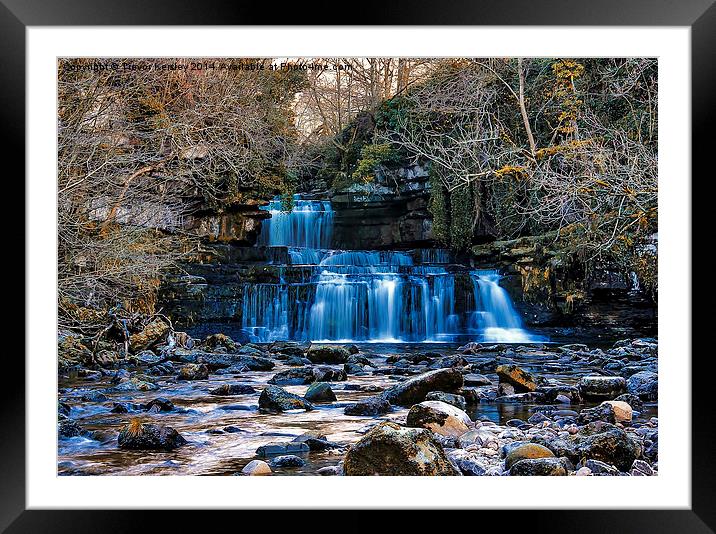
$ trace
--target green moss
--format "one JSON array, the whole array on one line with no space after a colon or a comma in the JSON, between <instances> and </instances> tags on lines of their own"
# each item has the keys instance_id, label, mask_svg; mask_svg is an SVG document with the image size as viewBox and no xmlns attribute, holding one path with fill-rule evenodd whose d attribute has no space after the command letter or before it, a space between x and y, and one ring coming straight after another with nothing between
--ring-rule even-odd
<instances>
[{"instance_id":1,"label":"green moss","mask_svg":"<svg viewBox=\"0 0 716 534\"><path fill-rule=\"evenodd\" d=\"M460 186L452 191L450 195L450 248L457 251L465 251L471 244L473 233L473 224L474 216L473 197L471 184L466 184Z\"/></svg>"}]
</instances>

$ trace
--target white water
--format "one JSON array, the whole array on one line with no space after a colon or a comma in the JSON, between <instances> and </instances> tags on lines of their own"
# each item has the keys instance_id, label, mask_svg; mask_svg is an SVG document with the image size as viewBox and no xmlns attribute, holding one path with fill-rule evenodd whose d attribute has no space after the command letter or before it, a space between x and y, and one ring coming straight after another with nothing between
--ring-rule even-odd
<instances>
[{"instance_id":1,"label":"white water","mask_svg":"<svg viewBox=\"0 0 716 534\"><path fill-rule=\"evenodd\" d=\"M522 343L544 341L541 337L533 335L523 327L522 319L516 311L506 290L498 284L501 276L497 270L479 270L470 272L472 278L475 304L475 311L473 312L472 325L481 332L481 340L491 342Z\"/></svg>"}]
</instances>

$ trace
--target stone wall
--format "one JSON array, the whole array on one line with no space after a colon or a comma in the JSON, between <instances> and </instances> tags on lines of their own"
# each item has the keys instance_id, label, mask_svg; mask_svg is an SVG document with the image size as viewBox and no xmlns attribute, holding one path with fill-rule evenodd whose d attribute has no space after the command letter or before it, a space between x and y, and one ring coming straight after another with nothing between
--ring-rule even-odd
<instances>
[{"instance_id":1,"label":"stone wall","mask_svg":"<svg viewBox=\"0 0 716 534\"><path fill-rule=\"evenodd\" d=\"M334 194L331 199L334 212L334 247L341 249L402 249L433 246L432 218L428 210L429 189L428 172L423 166L413 165L391 169L383 168L378 170L373 182L366 184L356 184Z\"/></svg>"}]
</instances>

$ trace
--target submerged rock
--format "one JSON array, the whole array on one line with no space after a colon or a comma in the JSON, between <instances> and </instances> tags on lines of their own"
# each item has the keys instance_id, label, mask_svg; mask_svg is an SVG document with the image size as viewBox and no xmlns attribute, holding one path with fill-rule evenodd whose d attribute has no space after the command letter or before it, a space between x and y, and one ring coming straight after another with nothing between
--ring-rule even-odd
<instances>
[{"instance_id":1,"label":"submerged rock","mask_svg":"<svg viewBox=\"0 0 716 534\"><path fill-rule=\"evenodd\" d=\"M380 395L393 405L410 406L424 401L427 394L432 391L455 392L463 386L463 378L461 372L454 368L447 368L432 371L413 377L388 389Z\"/></svg>"},{"instance_id":2,"label":"submerged rock","mask_svg":"<svg viewBox=\"0 0 716 534\"><path fill-rule=\"evenodd\" d=\"M269 412L279 412L297 409L302 409L309 411L314 408L309 402L295 394L290 393L279 387L272 385L268 385L261 393L258 403L261 410Z\"/></svg>"},{"instance_id":3,"label":"submerged rock","mask_svg":"<svg viewBox=\"0 0 716 534\"><path fill-rule=\"evenodd\" d=\"M347 451L344 463L344 471L347 476L381 475L386 476L452 476L461 474L449 460L442 447L432 436L431 432L425 429L405 428L394 423L386 422L373 428Z\"/></svg>"},{"instance_id":4,"label":"submerged rock","mask_svg":"<svg viewBox=\"0 0 716 534\"><path fill-rule=\"evenodd\" d=\"M425 401L411 407L408 413L406 423L408 427L425 428L443 436L454 437L458 437L467 432L471 423L470 419L464 411L450 404L440 401Z\"/></svg>"},{"instance_id":5,"label":"submerged rock","mask_svg":"<svg viewBox=\"0 0 716 534\"><path fill-rule=\"evenodd\" d=\"M221 396L232 396L250 394L256 393L256 390L252 386L243 384L224 384L209 391L210 395Z\"/></svg>"},{"instance_id":6,"label":"submerged rock","mask_svg":"<svg viewBox=\"0 0 716 534\"><path fill-rule=\"evenodd\" d=\"M168 426L149 423L143 423L135 419L121 429L118 436L118 445L120 449L145 450L173 450L188 442L173 428Z\"/></svg>"}]
</instances>

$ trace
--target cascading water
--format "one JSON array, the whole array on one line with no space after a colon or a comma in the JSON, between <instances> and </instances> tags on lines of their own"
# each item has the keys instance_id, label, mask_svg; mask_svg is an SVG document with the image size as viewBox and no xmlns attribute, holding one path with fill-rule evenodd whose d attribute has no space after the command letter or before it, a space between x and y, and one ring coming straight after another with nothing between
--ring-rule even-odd
<instances>
[{"instance_id":1,"label":"cascading water","mask_svg":"<svg viewBox=\"0 0 716 534\"><path fill-rule=\"evenodd\" d=\"M331 240L333 211L329 201L312 201L295 199L293 209L289 211L283 211L281 200L273 199L265 209L270 212L271 218L264 221L258 245L275 246L300 247L306 249L314 249L329 248Z\"/></svg>"},{"instance_id":2,"label":"cascading water","mask_svg":"<svg viewBox=\"0 0 716 534\"><path fill-rule=\"evenodd\" d=\"M473 284L475 307L470 326L478 331L481 340L491 342L534 342L543 341L543 338L536 336L525 330L520 316L516 311L506 290L498 284L502 277L497 270L478 270L470 272Z\"/></svg>"},{"instance_id":3,"label":"cascading water","mask_svg":"<svg viewBox=\"0 0 716 534\"><path fill-rule=\"evenodd\" d=\"M281 211L280 201L274 200L266 208L273 216L264 222L258 245L270 247L287 247L288 268L304 273L300 279L287 282L282 278L279 283L247 283L243 288L241 312L243 329L253 340L263 342L284 339L321 341L394 342L451 341L473 337L493 342L527 342L535 340L522 326L506 292L498 285L499 275L496 271L476 271L470 273L474 290L475 312L457 303L456 270L449 267L451 259L447 250L427 249L408 252L390 251L347 251L331 249L333 212L329 201L302 200L296 196L291 212ZM463 269L463 279L468 276Z\"/></svg>"}]
</instances>

